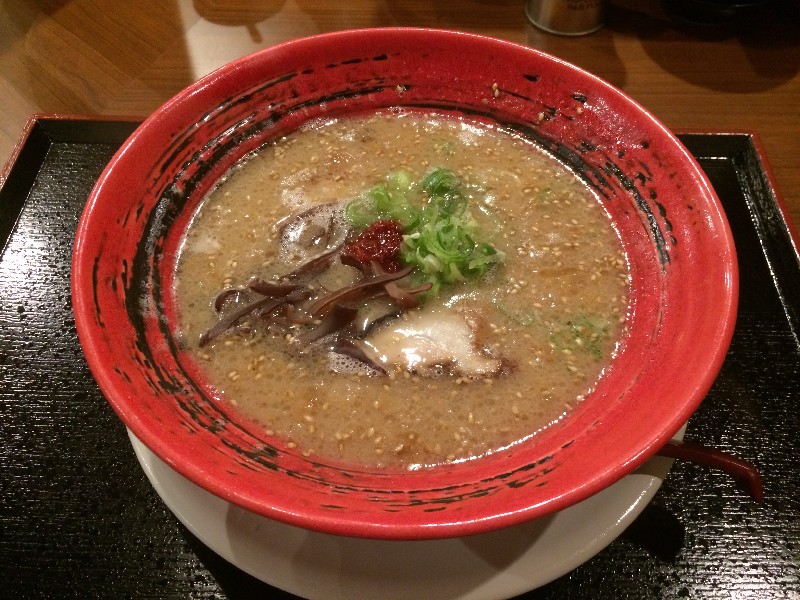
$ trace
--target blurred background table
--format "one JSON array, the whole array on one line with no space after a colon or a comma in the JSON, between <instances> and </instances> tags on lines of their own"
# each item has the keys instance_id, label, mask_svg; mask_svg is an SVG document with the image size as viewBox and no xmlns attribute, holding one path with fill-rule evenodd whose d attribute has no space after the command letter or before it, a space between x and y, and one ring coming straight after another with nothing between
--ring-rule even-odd
<instances>
[{"instance_id":1,"label":"blurred background table","mask_svg":"<svg viewBox=\"0 0 800 600\"><path fill-rule=\"evenodd\" d=\"M673 9L697 0L611 0L605 27L590 36L570 38L544 33L526 21L522 0L392 0L316 2L309 0L0 0L0 166L9 160L30 116L39 113L112 118L107 142L77 147L56 144L30 195L15 237L0 258L0 519L0 597L289 598L229 566L179 525L149 486L133 456L122 426L102 399L84 364L75 338L68 291L69 254L77 215L100 169L133 124L113 124L116 117L142 119L190 82L233 59L292 38L341 29L378 26L439 27L486 34L538 48L585 68L625 91L673 130L756 134L793 221L800 224L800 1L766 1L723 23L692 23L676 18ZM796 408L800 395L797 329L787 325L786 315L800 306L800 295L787 305L773 288L775 262L765 261L760 246L776 248L775 240L753 230L752 204L744 202L735 168L758 187L759 170L715 160L715 153L745 142L737 138L720 146L701 136L685 137L721 186L733 223L745 279L737 335L718 383L689 429L689 437L735 452L765 468L768 498L763 508L750 505L728 479L685 464L674 470L651 509L617 542L584 567L525 598L800 598L800 475L794 450L800 426ZM675 520L680 538L653 540L653 521ZM24 227L37 223L36 234L26 241ZM795 277L787 289L800 290Z\"/></svg>"}]
</instances>

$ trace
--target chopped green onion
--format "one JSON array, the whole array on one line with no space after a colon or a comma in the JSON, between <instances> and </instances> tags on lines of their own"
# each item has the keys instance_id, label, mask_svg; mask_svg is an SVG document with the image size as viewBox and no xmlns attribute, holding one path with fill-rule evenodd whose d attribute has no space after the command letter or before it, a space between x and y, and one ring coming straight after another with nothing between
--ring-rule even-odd
<instances>
[{"instance_id":1,"label":"chopped green onion","mask_svg":"<svg viewBox=\"0 0 800 600\"><path fill-rule=\"evenodd\" d=\"M550 335L550 341L558 349L568 349L572 351L585 351L599 360L602 355L602 345L608 336L611 324L608 320L599 316L581 314L575 315L553 330Z\"/></svg>"},{"instance_id":2,"label":"chopped green onion","mask_svg":"<svg viewBox=\"0 0 800 600\"><path fill-rule=\"evenodd\" d=\"M347 220L355 227L363 228L375 221L389 219L400 222L404 230L404 243L401 249L401 259L406 264L416 266L415 277L420 283L431 282L431 293L435 294L443 286L483 276L492 266L503 262L505 256L488 243L479 239L479 227L469 209L468 199L463 192L461 179L447 169L438 168L427 174L418 184L414 183L407 172L399 171L392 174L361 197L348 203L345 212Z\"/></svg>"}]
</instances>

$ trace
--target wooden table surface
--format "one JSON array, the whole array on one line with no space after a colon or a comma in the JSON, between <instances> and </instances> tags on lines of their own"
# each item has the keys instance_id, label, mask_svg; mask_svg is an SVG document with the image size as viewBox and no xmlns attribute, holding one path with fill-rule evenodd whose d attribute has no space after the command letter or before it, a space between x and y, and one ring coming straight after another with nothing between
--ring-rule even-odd
<instances>
[{"instance_id":1,"label":"wooden table surface","mask_svg":"<svg viewBox=\"0 0 800 600\"><path fill-rule=\"evenodd\" d=\"M545 33L532 27L523 13L524 0L338 0L332 3L301 0L143 0L133 3L110 0L3 0L0 4L0 166L7 161L29 116L37 112L144 117L183 87L230 60L289 39L333 30L378 26L415 26L448 28L482 33L533 46L583 67L622 89L674 130L747 131L759 135L792 219L800 223L800 156L797 151L800 128L800 1L779 0L724 25L692 25L673 20L665 8L677 0L612 0L604 28L589 36L570 38Z\"/></svg>"}]
</instances>

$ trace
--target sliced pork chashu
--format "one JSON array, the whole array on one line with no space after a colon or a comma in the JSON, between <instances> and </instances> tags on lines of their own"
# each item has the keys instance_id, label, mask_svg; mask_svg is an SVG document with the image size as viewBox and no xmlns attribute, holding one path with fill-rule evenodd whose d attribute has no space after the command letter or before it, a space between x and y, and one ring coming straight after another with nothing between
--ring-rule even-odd
<instances>
[{"instance_id":1,"label":"sliced pork chashu","mask_svg":"<svg viewBox=\"0 0 800 600\"><path fill-rule=\"evenodd\" d=\"M371 360L389 370L397 368L423 375L433 375L446 372L467 377L488 377L498 375L506 366L502 358L492 354L482 342L480 317L475 314L448 309L423 309L405 313L403 318L397 319L377 329L359 343Z\"/></svg>"}]
</instances>

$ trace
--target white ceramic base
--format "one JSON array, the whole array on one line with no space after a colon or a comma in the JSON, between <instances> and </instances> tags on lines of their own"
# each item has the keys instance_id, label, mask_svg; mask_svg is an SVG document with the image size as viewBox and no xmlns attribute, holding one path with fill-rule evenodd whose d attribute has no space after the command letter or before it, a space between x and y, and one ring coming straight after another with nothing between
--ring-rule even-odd
<instances>
[{"instance_id":1,"label":"white ceramic base","mask_svg":"<svg viewBox=\"0 0 800 600\"><path fill-rule=\"evenodd\" d=\"M571 571L606 547L638 516L657 491L673 462L660 456L650 460L642 468L589 499L553 515L532 522L489 533L461 538L425 541L385 541L342 537L314 532L277 522L244 510L205 491L170 468L129 432L135 453L152 485L171 511L200 540L230 563L272 586L308 599L343 600L385 598L420 600L425 598L471 600L503 599L530 591Z\"/></svg>"}]
</instances>

